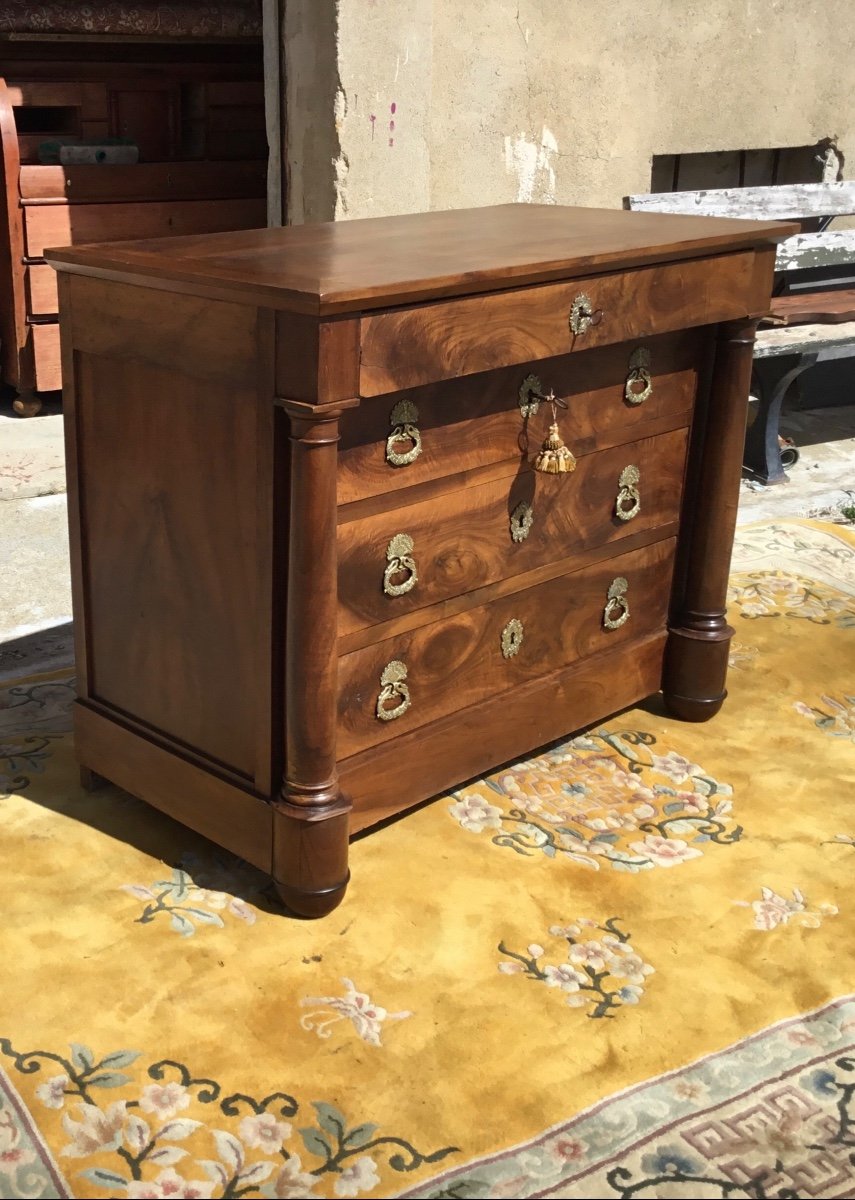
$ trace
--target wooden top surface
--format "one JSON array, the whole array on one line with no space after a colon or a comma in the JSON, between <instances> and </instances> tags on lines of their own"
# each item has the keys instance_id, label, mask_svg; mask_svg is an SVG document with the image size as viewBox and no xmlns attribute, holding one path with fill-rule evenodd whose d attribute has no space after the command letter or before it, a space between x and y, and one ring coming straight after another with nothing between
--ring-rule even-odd
<instances>
[{"instance_id":1,"label":"wooden top surface","mask_svg":"<svg viewBox=\"0 0 855 1200\"><path fill-rule=\"evenodd\" d=\"M798 226L779 223L613 210L515 204L492 207L217 234L206 234L46 250L46 259L57 268L187 291L198 291L267 306L323 315L383 307L575 277L649 263L716 254L779 242L798 231Z\"/></svg>"}]
</instances>

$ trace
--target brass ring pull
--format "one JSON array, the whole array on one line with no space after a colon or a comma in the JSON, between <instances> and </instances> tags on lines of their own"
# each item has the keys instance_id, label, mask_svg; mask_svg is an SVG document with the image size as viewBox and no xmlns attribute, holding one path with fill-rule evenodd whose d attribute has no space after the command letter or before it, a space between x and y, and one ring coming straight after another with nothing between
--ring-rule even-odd
<instances>
[{"instance_id":1,"label":"brass ring pull","mask_svg":"<svg viewBox=\"0 0 855 1200\"><path fill-rule=\"evenodd\" d=\"M518 504L510 515L509 522L511 536L514 543L520 543L528 537L533 523L533 510L531 505L523 501Z\"/></svg>"},{"instance_id":2,"label":"brass ring pull","mask_svg":"<svg viewBox=\"0 0 855 1200\"><path fill-rule=\"evenodd\" d=\"M407 671L405 664L397 660L392 660L384 669L381 675L381 690L378 696L376 706L376 715L378 719L385 721L395 720L402 716L409 709L411 702L409 690L406 683ZM392 701L398 701L393 709L385 706Z\"/></svg>"},{"instance_id":3,"label":"brass ring pull","mask_svg":"<svg viewBox=\"0 0 855 1200\"><path fill-rule=\"evenodd\" d=\"M585 293L581 293L572 302L569 317L569 326L574 336L581 336L593 325L599 324L603 314L601 310L595 310L589 296Z\"/></svg>"},{"instance_id":4,"label":"brass ring pull","mask_svg":"<svg viewBox=\"0 0 855 1200\"><path fill-rule=\"evenodd\" d=\"M635 406L642 404L649 398L653 391L653 384L650 370L651 366L651 354L645 347L639 347L632 355L629 362L629 371L625 384L624 395L628 404Z\"/></svg>"},{"instance_id":5,"label":"brass ring pull","mask_svg":"<svg viewBox=\"0 0 855 1200\"><path fill-rule=\"evenodd\" d=\"M386 459L392 465L397 467L407 465L413 462L419 457L422 447L421 435L417 425L419 414L416 405L406 399L398 402L393 408L390 415L390 423L392 430L386 442ZM395 447L407 442L411 443L410 448L402 452Z\"/></svg>"},{"instance_id":6,"label":"brass ring pull","mask_svg":"<svg viewBox=\"0 0 855 1200\"><path fill-rule=\"evenodd\" d=\"M513 617L501 632L501 646L503 657L508 660L518 654L524 638L524 628L521 621Z\"/></svg>"},{"instance_id":7,"label":"brass ring pull","mask_svg":"<svg viewBox=\"0 0 855 1200\"><path fill-rule=\"evenodd\" d=\"M384 593L392 597L403 595L412 590L418 580L416 564L412 556L413 540L409 535L404 533L395 535L389 543L386 550L387 564L384 573ZM400 582L394 582L395 577L403 574L407 576Z\"/></svg>"},{"instance_id":8,"label":"brass ring pull","mask_svg":"<svg viewBox=\"0 0 855 1200\"><path fill-rule=\"evenodd\" d=\"M633 465L629 465L623 470L619 478L619 485L615 506L615 515L619 520L627 522L637 516L640 511L641 505L640 494L638 488L640 477L639 469Z\"/></svg>"},{"instance_id":9,"label":"brass ring pull","mask_svg":"<svg viewBox=\"0 0 855 1200\"><path fill-rule=\"evenodd\" d=\"M620 628L629 619L630 611L628 599L626 594L628 590L628 581L622 577L616 577L609 587L603 617L603 622L606 629L613 630Z\"/></svg>"}]
</instances>

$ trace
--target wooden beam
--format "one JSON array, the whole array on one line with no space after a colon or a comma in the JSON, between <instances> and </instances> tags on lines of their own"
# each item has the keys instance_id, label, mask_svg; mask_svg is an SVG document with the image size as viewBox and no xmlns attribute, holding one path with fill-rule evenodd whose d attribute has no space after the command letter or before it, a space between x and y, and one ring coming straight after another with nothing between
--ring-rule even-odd
<instances>
[{"instance_id":1,"label":"wooden beam","mask_svg":"<svg viewBox=\"0 0 855 1200\"><path fill-rule=\"evenodd\" d=\"M629 210L753 219L802 219L855 214L855 180L834 183L796 184L749 188L706 189L697 191L642 194L624 197L624 207Z\"/></svg>"}]
</instances>

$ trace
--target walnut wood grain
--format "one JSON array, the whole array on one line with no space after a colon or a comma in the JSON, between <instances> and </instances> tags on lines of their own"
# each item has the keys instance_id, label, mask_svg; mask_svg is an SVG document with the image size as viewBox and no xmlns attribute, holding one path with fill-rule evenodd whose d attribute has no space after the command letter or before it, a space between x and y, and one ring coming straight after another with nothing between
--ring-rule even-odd
<instances>
[{"instance_id":1,"label":"walnut wood grain","mask_svg":"<svg viewBox=\"0 0 855 1200\"><path fill-rule=\"evenodd\" d=\"M535 457L547 433L551 417L550 406L542 403L536 415L524 422L519 406L519 388L529 374L536 374L547 391L551 389L569 405L559 420L567 441L577 457L645 435L648 424L662 420L655 431L688 423L696 386L698 357L707 335L704 331L688 331L574 356L566 355L365 401L343 421L338 480L338 502L344 505L375 495L381 496L494 463ZM402 398L411 401L418 408L422 447L420 457L405 467L392 467L385 456L392 409ZM642 405L628 404L624 392L630 358L640 344L650 349L653 393Z\"/></svg>"},{"instance_id":2,"label":"walnut wood grain","mask_svg":"<svg viewBox=\"0 0 855 1200\"><path fill-rule=\"evenodd\" d=\"M106 202L111 203L159 200L249 198L262 196L266 185L266 163L262 161L234 162L144 162L126 166L110 165L106 171L102 165L23 165L20 172L20 193L23 204L59 201L65 203Z\"/></svg>"},{"instance_id":3,"label":"walnut wood grain","mask_svg":"<svg viewBox=\"0 0 855 1200\"><path fill-rule=\"evenodd\" d=\"M487 484L338 526L339 636L353 632L569 556L574 551L608 543L658 527L678 518L688 432L683 429L583 457L574 473L555 476L535 472L527 461L515 475ZM383 583L389 542L400 532L412 537L418 578L412 590L396 597L384 593ZM641 511L628 522L616 517L616 503L621 472L632 464L640 469ZM519 503L531 505L533 517L531 529L524 541L513 541L509 519ZM408 572L400 572L392 582L405 578Z\"/></svg>"},{"instance_id":4,"label":"walnut wood grain","mask_svg":"<svg viewBox=\"0 0 855 1200\"><path fill-rule=\"evenodd\" d=\"M438 719L431 724L340 762L342 786L354 797L351 831L363 830L414 805L521 756L644 699L659 689L666 634L662 631L611 649L606 649L562 671L556 671ZM402 794L402 778L406 778L406 795Z\"/></svg>"},{"instance_id":5,"label":"walnut wood grain","mask_svg":"<svg viewBox=\"0 0 855 1200\"><path fill-rule=\"evenodd\" d=\"M637 269L633 271L464 299L368 315L362 321L361 395L377 395L550 356L566 354L633 339L643 339L678 328L700 326L764 310L768 296L752 288L754 255L745 253ZM574 300L585 293L598 320L587 331L574 336L568 320Z\"/></svg>"},{"instance_id":6,"label":"walnut wood grain","mask_svg":"<svg viewBox=\"0 0 855 1200\"><path fill-rule=\"evenodd\" d=\"M344 758L424 725L450 711L461 710L497 692L507 691L600 650L648 634L663 624L668 610L674 541L668 540L640 549L418 629L342 657L339 661L339 756ZM375 714L381 674L390 661L404 662L412 701L409 711L395 721L380 721ZM629 581L630 619L618 630L605 630L602 617L610 583L621 575ZM517 656L506 660L501 649L501 631L514 617L523 623L525 634Z\"/></svg>"},{"instance_id":7,"label":"walnut wood grain","mask_svg":"<svg viewBox=\"0 0 855 1200\"><path fill-rule=\"evenodd\" d=\"M514 204L491 207L244 231L210 238L193 236L50 251L49 259L66 269L155 280L169 289L177 282L214 285L256 304L323 315L370 310L455 295L474 294L655 263L696 258L779 242L799 231L793 224Z\"/></svg>"}]
</instances>

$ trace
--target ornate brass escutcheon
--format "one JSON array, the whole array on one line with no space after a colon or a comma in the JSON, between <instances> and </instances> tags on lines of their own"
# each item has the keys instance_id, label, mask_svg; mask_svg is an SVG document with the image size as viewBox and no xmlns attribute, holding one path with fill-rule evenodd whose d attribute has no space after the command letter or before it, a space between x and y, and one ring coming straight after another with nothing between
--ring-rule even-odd
<instances>
[{"instance_id":1,"label":"ornate brass escutcheon","mask_svg":"<svg viewBox=\"0 0 855 1200\"><path fill-rule=\"evenodd\" d=\"M386 459L392 465L397 467L407 465L415 461L421 453L422 446L421 435L417 426L419 415L417 406L409 400L405 399L398 402L393 408L390 415L390 423L392 430L386 442ZM399 449L405 443L410 443L409 448L405 450Z\"/></svg>"},{"instance_id":2,"label":"ornate brass escutcheon","mask_svg":"<svg viewBox=\"0 0 855 1200\"><path fill-rule=\"evenodd\" d=\"M514 543L520 543L528 537L533 523L533 510L531 505L523 501L516 506L510 516L509 523L511 536Z\"/></svg>"},{"instance_id":3,"label":"ornate brass escutcheon","mask_svg":"<svg viewBox=\"0 0 855 1200\"><path fill-rule=\"evenodd\" d=\"M651 354L645 347L640 347L631 354L629 365L629 371L625 384L624 395L628 404L635 406L639 405L649 398L653 390L653 386L651 374Z\"/></svg>"},{"instance_id":4,"label":"ornate brass escutcheon","mask_svg":"<svg viewBox=\"0 0 855 1200\"><path fill-rule=\"evenodd\" d=\"M630 611L627 595L628 587L628 581L622 577L616 577L609 587L603 617L603 622L606 629L613 630L620 628L629 619Z\"/></svg>"},{"instance_id":5,"label":"ornate brass escutcheon","mask_svg":"<svg viewBox=\"0 0 855 1200\"><path fill-rule=\"evenodd\" d=\"M503 657L509 659L517 655L520 649L524 636L524 629L521 621L513 617L501 632L501 646Z\"/></svg>"},{"instance_id":6,"label":"ornate brass escutcheon","mask_svg":"<svg viewBox=\"0 0 855 1200\"><path fill-rule=\"evenodd\" d=\"M526 419L536 414L541 401L544 397L542 385L540 380L535 374L529 374L524 380L519 389L519 405L522 416Z\"/></svg>"},{"instance_id":7,"label":"ornate brass escutcheon","mask_svg":"<svg viewBox=\"0 0 855 1200\"><path fill-rule=\"evenodd\" d=\"M640 471L635 465L628 465L621 473L619 478L618 491L615 506L615 516L622 521L630 521L640 512L641 504L639 489Z\"/></svg>"},{"instance_id":8,"label":"ornate brass escutcheon","mask_svg":"<svg viewBox=\"0 0 855 1200\"><path fill-rule=\"evenodd\" d=\"M376 715L378 719L385 721L395 720L400 717L409 709L411 702L409 690L405 681L407 676L407 666L402 662L394 659L384 669L381 675L381 690L378 696L376 706ZM392 700L397 702L394 708L386 707Z\"/></svg>"},{"instance_id":9,"label":"ornate brass escutcheon","mask_svg":"<svg viewBox=\"0 0 855 1200\"><path fill-rule=\"evenodd\" d=\"M572 302L569 318L570 329L575 336L583 335L595 322L595 313L591 299L586 293L581 293Z\"/></svg>"},{"instance_id":10,"label":"ornate brass escutcheon","mask_svg":"<svg viewBox=\"0 0 855 1200\"><path fill-rule=\"evenodd\" d=\"M418 580L417 568L412 553L414 544L412 539L408 534L403 533L394 535L386 548L387 565L384 572L383 586L385 594L393 597L403 595L412 590ZM406 578L394 583L395 577L403 574Z\"/></svg>"}]
</instances>

